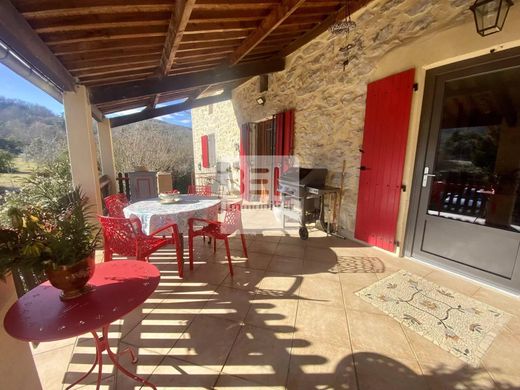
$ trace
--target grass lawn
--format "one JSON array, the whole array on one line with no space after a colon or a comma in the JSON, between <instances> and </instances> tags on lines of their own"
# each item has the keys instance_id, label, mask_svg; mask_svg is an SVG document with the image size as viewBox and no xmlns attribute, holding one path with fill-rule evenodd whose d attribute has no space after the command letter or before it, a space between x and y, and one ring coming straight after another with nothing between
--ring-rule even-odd
<instances>
[{"instance_id":1,"label":"grass lawn","mask_svg":"<svg viewBox=\"0 0 520 390\"><path fill-rule=\"evenodd\" d=\"M20 157L16 157L14 160L14 165L17 172L11 173L0 173L0 190L11 189L19 188L22 181L27 176L36 168L36 164L27 161Z\"/></svg>"}]
</instances>

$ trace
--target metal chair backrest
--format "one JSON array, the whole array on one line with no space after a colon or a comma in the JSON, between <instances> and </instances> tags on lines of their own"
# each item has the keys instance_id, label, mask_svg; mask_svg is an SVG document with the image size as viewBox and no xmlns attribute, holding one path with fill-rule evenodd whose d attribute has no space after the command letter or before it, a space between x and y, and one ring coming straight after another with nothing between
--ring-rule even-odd
<instances>
[{"instance_id":1,"label":"metal chair backrest","mask_svg":"<svg viewBox=\"0 0 520 390\"><path fill-rule=\"evenodd\" d=\"M124 218L123 210L129 203L128 199L124 193L118 193L118 194L107 196L109 197L103 198L110 217Z\"/></svg>"},{"instance_id":2,"label":"metal chair backrest","mask_svg":"<svg viewBox=\"0 0 520 390\"><path fill-rule=\"evenodd\" d=\"M140 221L136 219L119 218L115 217L97 216L102 226L105 248L115 253L126 256L135 256L137 245L139 238L143 235Z\"/></svg>"},{"instance_id":3,"label":"metal chair backrest","mask_svg":"<svg viewBox=\"0 0 520 390\"><path fill-rule=\"evenodd\" d=\"M211 196L212 194L212 190L211 185L189 185L188 188L188 194L193 195Z\"/></svg>"}]
</instances>

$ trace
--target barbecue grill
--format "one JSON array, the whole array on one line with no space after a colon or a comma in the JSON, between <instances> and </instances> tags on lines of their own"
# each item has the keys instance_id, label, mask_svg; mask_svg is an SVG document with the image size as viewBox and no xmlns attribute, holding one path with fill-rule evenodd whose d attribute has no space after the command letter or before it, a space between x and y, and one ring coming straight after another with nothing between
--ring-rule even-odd
<instances>
[{"instance_id":1,"label":"barbecue grill","mask_svg":"<svg viewBox=\"0 0 520 390\"><path fill-rule=\"evenodd\" d=\"M307 223L314 222L318 219L323 217L323 208L322 202L323 196L327 193L337 192L338 188L325 187L325 181L327 173L327 169L317 168L289 168L279 179L279 183L278 190L281 194L282 226L285 230L286 217L300 222L299 237L305 241L308 237Z\"/></svg>"}]
</instances>

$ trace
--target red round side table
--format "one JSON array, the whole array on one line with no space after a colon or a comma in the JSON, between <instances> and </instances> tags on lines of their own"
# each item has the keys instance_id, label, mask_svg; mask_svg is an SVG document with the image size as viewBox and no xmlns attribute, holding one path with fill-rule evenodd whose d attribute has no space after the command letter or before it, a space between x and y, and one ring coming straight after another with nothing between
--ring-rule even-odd
<instances>
[{"instance_id":1,"label":"red round side table","mask_svg":"<svg viewBox=\"0 0 520 390\"><path fill-rule=\"evenodd\" d=\"M144 379L133 374L125 369L119 364L117 355L128 352L132 358L132 363L138 363L133 349L128 348L116 354L110 348L108 341L108 328L111 323L119 319L141 305L154 291L159 283L160 275L159 270L153 265L143 261L127 260L118 260L110 262L97 264L94 275L89 282L95 290L73 300L63 301L59 298L61 291L53 287L47 282L41 284L22 296L9 310L4 319L4 327L11 336L24 341L35 342L48 342L77 336L89 332L93 335L96 345L96 359L89 371L78 380L66 388L70 389L83 380L99 365L97 380L97 389L99 389L102 375L102 352L106 351L109 358L124 374L156 390L154 385ZM101 337L96 333L101 330Z\"/></svg>"}]
</instances>

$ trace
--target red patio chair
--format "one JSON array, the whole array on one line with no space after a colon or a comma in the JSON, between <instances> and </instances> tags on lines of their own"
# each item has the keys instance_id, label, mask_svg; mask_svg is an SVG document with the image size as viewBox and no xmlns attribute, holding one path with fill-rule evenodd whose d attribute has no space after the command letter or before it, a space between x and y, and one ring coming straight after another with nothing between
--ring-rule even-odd
<instances>
[{"instance_id":1,"label":"red patio chair","mask_svg":"<svg viewBox=\"0 0 520 390\"><path fill-rule=\"evenodd\" d=\"M228 205L223 222L207 220L208 219L195 218L191 218L188 220L189 228L189 252L190 270L193 270L193 239L197 236L208 236L213 239L213 247L215 253L216 249L216 240L219 239L224 240L230 273L233 276L233 269L230 255L230 251L228 237L235 232L239 230L241 238L244 255L246 258L248 257L245 239L243 232L243 227L241 217L241 202ZM201 223L206 225L201 227L194 226L195 223Z\"/></svg>"},{"instance_id":2,"label":"red patio chair","mask_svg":"<svg viewBox=\"0 0 520 390\"><path fill-rule=\"evenodd\" d=\"M190 195L194 195L211 196L212 194L212 190L211 185L189 185L188 188L188 194Z\"/></svg>"},{"instance_id":3,"label":"red patio chair","mask_svg":"<svg viewBox=\"0 0 520 390\"><path fill-rule=\"evenodd\" d=\"M107 196L109 197L103 198L110 217L125 218L123 210L129 203L128 199L124 193L118 193L118 194Z\"/></svg>"},{"instance_id":4,"label":"red patio chair","mask_svg":"<svg viewBox=\"0 0 520 390\"><path fill-rule=\"evenodd\" d=\"M104 241L104 261L111 261L113 253L125 256L135 256L137 260L149 260L149 256L157 250L166 245L171 243L175 245L176 249L177 260L179 276L183 277L182 247L177 225L173 224L161 228L149 235L144 234L139 219L135 218L128 219L102 216L97 216L102 226ZM159 233L164 234L167 230L171 230L171 237L156 237Z\"/></svg>"}]
</instances>

